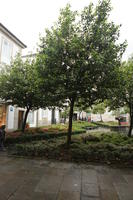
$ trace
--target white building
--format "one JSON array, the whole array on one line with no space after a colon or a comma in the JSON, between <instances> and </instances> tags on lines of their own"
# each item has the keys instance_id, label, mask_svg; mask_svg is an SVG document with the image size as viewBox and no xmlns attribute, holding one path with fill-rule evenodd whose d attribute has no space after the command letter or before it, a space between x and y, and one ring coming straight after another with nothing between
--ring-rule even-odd
<instances>
[{"instance_id":1,"label":"white building","mask_svg":"<svg viewBox=\"0 0 133 200\"><path fill-rule=\"evenodd\" d=\"M0 67L4 67L6 63L7 64L9 65L11 61L18 52L21 53L24 48L26 48L26 45L23 43L12 33L2 24L0 22ZM25 111L25 109L16 107L16 106L9 105L3 101L1 99L0 104L0 125L1 125L5 124L8 131L20 129L22 126L22 122L24 117ZM52 111L47 109L45 110L40 109L36 111L32 111L29 113L28 120L30 126L32 127L41 126L57 122L58 124L59 120L59 112L58 110L54 110Z\"/></svg>"},{"instance_id":2,"label":"white building","mask_svg":"<svg viewBox=\"0 0 133 200\"><path fill-rule=\"evenodd\" d=\"M29 123L30 127L36 127L48 125L56 123L59 123L60 121L59 110L57 109L53 110L45 109L47 110L41 109L39 109L35 111L30 111L29 113L27 122Z\"/></svg>"},{"instance_id":3,"label":"white building","mask_svg":"<svg viewBox=\"0 0 133 200\"><path fill-rule=\"evenodd\" d=\"M99 115L101 114L95 114L91 113L91 121L98 122L96 121L101 121L101 117L102 115L102 120L105 122L115 121L113 122L117 121L116 122L118 121L114 118L117 116L113 115L113 112L112 111L108 111L108 107L105 112L106 113Z\"/></svg>"}]
</instances>

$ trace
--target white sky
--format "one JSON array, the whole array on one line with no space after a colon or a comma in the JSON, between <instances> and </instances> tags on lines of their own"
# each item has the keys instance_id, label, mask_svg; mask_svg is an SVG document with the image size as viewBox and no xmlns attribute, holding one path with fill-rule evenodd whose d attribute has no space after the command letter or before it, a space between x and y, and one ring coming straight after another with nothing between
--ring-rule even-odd
<instances>
[{"instance_id":1,"label":"white sky","mask_svg":"<svg viewBox=\"0 0 133 200\"><path fill-rule=\"evenodd\" d=\"M0 0L0 22L4 25L24 43L27 45L27 49L25 53L29 51L35 52L37 42L39 41L39 33L43 34L45 29L46 28L51 26L57 20L59 13L59 9L65 6L69 2L74 10L81 10L85 6L87 6L90 2L90 0L53 0ZM133 22L133 0L112 0L112 5L114 9L113 10L111 16L114 22L118 24L122 24L120 41L127 39L128 43L128 46L124 55L124 60L133 53L133 26L132 28ZM98 2L98 0L92 0L93 3Z\"/></svg>"}]
</instances>

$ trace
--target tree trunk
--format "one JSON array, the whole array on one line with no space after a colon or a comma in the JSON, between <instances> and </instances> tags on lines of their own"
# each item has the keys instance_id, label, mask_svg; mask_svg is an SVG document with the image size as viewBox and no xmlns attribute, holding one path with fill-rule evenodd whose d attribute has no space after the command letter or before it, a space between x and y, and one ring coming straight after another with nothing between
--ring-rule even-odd
<instances>
[{"instance_id":1,"label":"tree trunk","mask_svg":"<svg viewBox=\"0 0 133 200\"><path fill-rule=\"evenodd\" d=\"M79 120L81 120L81 115L82 111L80 112L79 113Z\"/></svg>"},{"instance_id":2,"label":"tree trunk","mask_svg":"<svg viewBox=\"0 0 133 200\"><path fill-rule=\"evenodd\" d=\"M130 125L128 135L128 137L131 137L132 133L133 121L133 113L132 104L130 107Z\"/></svg>"},{"instance_id":3,"label":"tree trunk","mask_svg":"<svg viewBox=\"0 0 133 200\"><path fill-rule=\"evenodd\" d=\"M121 126L120 119L118 119L118 125Z\"/></svg>"},{"instance_id":4,"label":"tree trunk","mask_svg":"<svg viewBox=\"0 0 133 200\"><path fill-rule=\"evenodd\" d=\"M68 129L67 142L67 147L69 148L71 141L72 127L73 111L74 107L74 99L72 99L70 105L69 119L69 125Z\"/></svg>"},{"instance_id":5,"label":"tree trunk","mask_svg":"<svg viewBox=\"0 0 133 200\"><path fill-rule=\"evenodd\" d=\"M101 113L100 116L101 122L103 122L102 115Z\"/></svg>"},{"instance_id":6,"label":"tree trunk","mask_svg":"<svg viewBox=\"0 0 133 200\"><path fill-rule=\"evenodd\" d=\"M22 132L24 132L25 131L26 123L28 115L28 114L30 110L31 109L27 108L24 118L22 128Z\"/></svg>"},{"instance_id":7,"label":"tree trunk","mask_svg":"<svg viewBox=\"0 0 133 200\"><path fill-rule=\"evenodd\" d=\"M64 117L64 125L66 122L66 117Z\"/></svg>"}]
</instances>

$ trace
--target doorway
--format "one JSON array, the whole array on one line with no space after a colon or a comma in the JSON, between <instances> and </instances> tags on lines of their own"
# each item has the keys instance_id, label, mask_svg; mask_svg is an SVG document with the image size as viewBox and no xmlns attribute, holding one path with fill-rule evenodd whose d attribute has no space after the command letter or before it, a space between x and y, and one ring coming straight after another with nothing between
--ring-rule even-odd
<instances>
[{"instance_id":1,"label":"doorway","mask_svg":"<svg viewBox=\"0 0 133 200\"><path fill-rule=\"evenodd\" d=\"M0 127L2 125L6 125L6 105L4 104L2 105L0 105Z\"/></svg>"},{"instance_id":2,"label":"doorway","mask_svg":"<svg viewBox=\"0 0 133 200\"><path fill-rule=\"evenodd\" d=\"M18 116L18 129L22 129L23 122L24 112L25 111L19 111Z\"/></svg>"}]
</instances>

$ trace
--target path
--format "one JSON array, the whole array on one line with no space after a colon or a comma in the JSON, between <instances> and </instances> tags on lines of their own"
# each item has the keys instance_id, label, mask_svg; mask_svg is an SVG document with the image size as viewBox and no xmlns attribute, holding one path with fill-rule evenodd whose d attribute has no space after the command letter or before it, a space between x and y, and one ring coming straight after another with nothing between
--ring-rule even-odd
<instances>
[{"instance_id":1,"label":"path","mask_svg":"<svg viewBox=\"0 0 133 200\"><path fill-rule=\"evenodd\" d=\"M46 161L48 160L27 159L8 157L4 154L0 153L0 200L133 200L133 169L118 169L105 166L87 165L79 165L70 163L60 162Z\"/></svg>"}]
</instances>

